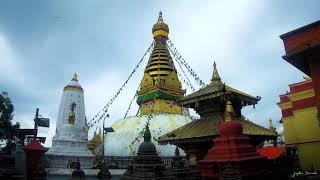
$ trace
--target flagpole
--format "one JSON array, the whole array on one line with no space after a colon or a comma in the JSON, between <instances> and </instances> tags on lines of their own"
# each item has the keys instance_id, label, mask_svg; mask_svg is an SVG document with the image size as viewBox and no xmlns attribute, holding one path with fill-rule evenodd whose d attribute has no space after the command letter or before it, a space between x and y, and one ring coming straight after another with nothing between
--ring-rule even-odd
<instances>
[{"instance_id":1,"label":"flagpole","mask_svg":"<svg viewBox=\"0 0 320 180\"><path fill-rule=\"evenodd\" d=\"M37 108L36 111L36 113L34 121L34 140L36 140L37 134L37 121L39 112L39 108Z\"/></svg>"}]
</instances>

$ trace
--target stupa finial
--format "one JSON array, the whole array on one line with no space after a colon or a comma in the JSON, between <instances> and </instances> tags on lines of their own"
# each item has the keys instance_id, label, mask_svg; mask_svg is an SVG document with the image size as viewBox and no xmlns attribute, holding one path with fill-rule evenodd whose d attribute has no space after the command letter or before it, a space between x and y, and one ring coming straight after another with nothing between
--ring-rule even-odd
<instances>
[{"instance_id":1,"label":"stupa finial","mask_svg":"<svg viewBox=\"0 0 320 180\"><path fill-rule=\"evenodd\" d=\"M168 25L165 23L164 22L162 15L162 10L161 12L160 10L159 15L157 22L153 25L152 32L154 37L158 37L159 36L167 38L168 37L169 29Z\"/></svg>"},{"instance_id":2,"label":"stupa finial","mask_svg":"<svg viewBox=\"0 0 320 180\"><path fill-rule=\"evenodd\" d=\"M213 83L221 83L221 79L218 72L216 65L216 62L214 62L213 67L213 73L211 81Z\"/></svg>"},{"instance_id":3,"label":"stupa finial","mask_svg":"<svg viewBox=\"0 0 320 180\"><path fill-rule=\"evenodd\" d=\"M231 121L233 116L234 116L235 113L234 112L233 105L232 107L232 103L229 99L226 104L225 115L225 121Z\"/></svg>"},{"instance_id":4,"label":"stupa finial","mask_svg":"<svg viewBox=\"0 0 320 180\"><path fill-rule=\"evenodd\" d=\"M175 151L175 156L180 156L179 149L177 145Z\"/></svg>"},{"instance_id":5,"label":"stupa finial","mask_svg":"<svg viewBox=\"0 0 320 180\"><path fill-rule=\"evenodd\" d=\"M149 122L147 122L146 125L144 135L144 142L151 142L151 135L149 127Z\"/></svg>"},{"instance_id":6,"label":"stupa finial","mask_svg":"<svg viewBox=\"0 0 320 180\"><path fill-rule=\"evenodd\" d=\"M163 23L162 12L161 10L159 13L158 22L162 21Z\"/></svg>"},{"instance_id":7,"label":"stupa finial","mask_svg":"<svg viewBox=\"0 0 320 180\"><path fill-rule=\"evenodd\" d=\"M73 76L72 81L78 81L76 71Z\"/></svg>"}]
</instances>

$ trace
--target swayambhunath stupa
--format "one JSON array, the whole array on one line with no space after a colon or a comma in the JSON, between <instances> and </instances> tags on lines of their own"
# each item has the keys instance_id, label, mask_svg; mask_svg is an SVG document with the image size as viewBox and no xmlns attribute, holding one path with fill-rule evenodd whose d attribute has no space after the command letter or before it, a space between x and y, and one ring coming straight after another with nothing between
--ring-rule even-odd
<instances>
[{"instance_id":1,"label":"swayambhunath stupa","mask_svg":"<svg viewBox=\"0 0 320 180\"><path fill-rule=\"evenodd\" d=\"M131 180L320 180L320 23L319 17L320 2L315 0L304 2L286 1L246 2L241 1L175 2L147 3L115 2L77 1L59 2L43 1L36 3L31 0L27 2L0 1L0 180L64 180L68 179Z\"/></svg>"},{"instance_id":2,"label":"swayambhunath stupa","mask_svg":"<svg viewBox=\"0 0 320 180\"><path fill-rule=\"evenodd\" d=\"M152 32L154 39L154 46L149 58L147 65L144 71L144 75L141 81L137 99L137 103L139 106L139 115L117 120L112 126L115 132L108 135L106 139L106 155L113 157L119 161L123 160L125 162L136 154L138 148L142 141L145 124L150 117L150 125L149 127L153 138L152 141L155 142L158 137L166 133L192 121L188 113L188 110L177 104L176 101L184 96L185 92L182 88L180 80L178 78L177 71L167 46L167 42L169 31L169 26L164 22L161 11L157 21L152 28ZM161 146L155 143L160 156L165 157L174 157L175 146L171 145Z\"/></svg>"}]
</instances>

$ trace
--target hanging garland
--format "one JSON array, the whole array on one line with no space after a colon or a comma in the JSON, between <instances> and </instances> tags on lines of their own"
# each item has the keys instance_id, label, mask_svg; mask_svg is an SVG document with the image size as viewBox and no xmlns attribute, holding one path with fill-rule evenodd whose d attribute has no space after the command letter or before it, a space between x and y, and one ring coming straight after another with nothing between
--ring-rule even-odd
<instances>
[{"instance_id":1,"label":"hanging garland","mask_svg":"<svg viewBox=\"0 0 320 180\"><path fill-rule=\"evenodd\" d=\"M184 77L183 79L184 83L185 83L191 88L194 93L195 89L191 83L191 81L190 81L182 67L181 63L174 57L173 59L177 62L178 65L181 70L187 81L185 81ZM172 53L171 49L168 50ZM180 76L181 78L181 75Z\"/></svg>"},{"instance_id":2,"label":"hanging garland","mask_svg":"<svg viewBox=\"0 0 320 180\"><path fill-rule=\"evenodd\" d=\"M177 50L176 47L175 47L170 39L168 39L167 42L167 46L170 51L175 59L179 61L180 61L181 64L184 65L184 66L194 78L197 83L202 87L204 87L206 85L199 77L191 67L180 54Z\"/></svg>"},{"instance_id":3,"label":"hanging garland","mask_svg":"<svg viewBox=\"0 0 320 180\"><path fill-rule=\"evenodd\" d=\"M109 108L117 98L122 91L123 89L131 79L131 78L136 71L139 67L140 65L143 61L146 55L153 49L154 43L153 41L138 63L130 74L128 78L127 79L118 90L116 93L98 113L88 122L88 126L91 128L95 125L101 120L104 118L105 120Z\"/></svg>"},{"instance_id":4,"label":"hanging garland","mask_svg":"<svg viewBox=\"0 0 320 180\"><path fill-rule=\"evenodd\" d=\"M124 118L126 118L128 113L131 108L131 106L134 100L138 95L138 91L140 87L140 84L142 83L140 83L136 91L135 90L135 94L131 101L130 100L129 106L124 116Z\"/></svg>"}]
</instances>

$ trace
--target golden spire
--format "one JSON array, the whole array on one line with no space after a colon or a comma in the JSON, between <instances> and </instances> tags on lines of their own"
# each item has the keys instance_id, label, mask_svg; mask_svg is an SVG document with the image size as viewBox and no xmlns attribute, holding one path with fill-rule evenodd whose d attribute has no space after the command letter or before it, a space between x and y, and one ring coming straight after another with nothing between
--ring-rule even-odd
<instances>
[{"instance_id":1,"label":"golden spire","mask_svg":"<svg viewBox=\"0 0 320 180\"><path fill-rule=\"evenodd\" d=\"M225 115L225 121L231 121L233 116L234 116L235 112L234 114L234 110L232 104L230 100L228 100L226 104Z\"/></svg>"},{"instance_id":2,"label":"golden spire","mask_svg":"<svg viewBox=\"0 0 320 180\"><path fill-rule=\"evenodd\" d=\"M183 96L185 92L182 88L180 80L178 78L177 71L175 67L174 63L167 45L168 36L169 30L168 25L164 21L162 16L162 12L160 12L157 22L153 26L152 31L154 38L154 46L151 53L141 81L140 86L138 93L137 103L140 107L140 114L145 115L151 113L153 111L158 112L173 113L182 114L182 109L180 105L173 104L174 102Z\"/></svg>"},{"instance_id":3,"label":"golden spire","mask_svg":"<svg viewBox=\"0 0 320 180\"><path fill-rule=\"evenodd\" d=\"M269 129L274 130L275 132L276 129L273 125L272 119L270 117L269 122Z\"/></svg>"},{"instance_id":4,"label":"golden spire","mask_svg":"<svg viewBox=\"0 0 320 180\"><path fill-rule=\"evenodd\" d=\"M168 37L169 29L168 25L166 23L165 24L162 16L162 12L160 10L158 20L153 26L152 31L154 37L161 36L166 38Z\"/></svg>"},{"instance_id":5,"label":"golden spire","mask_svg":"<svg viewBox=\"0 0 320 180\"><path fill-rule=\"evenodd\" d=\"M72 81L78 81L77 76L77 74L75 72L72 79Z\"/></svg>"},{"instance_id":6,"label":"golden spire","mask_svg":"<svg viewBox=\"0 0 320 180\"><path fill-rule=\"evenodd\" d=\"M211 81L213 83L221 83L221 79L218 72L216 65L216 64L214 61L213 68L214 66L213 73Z\"/></svg>"}]
</instances>

